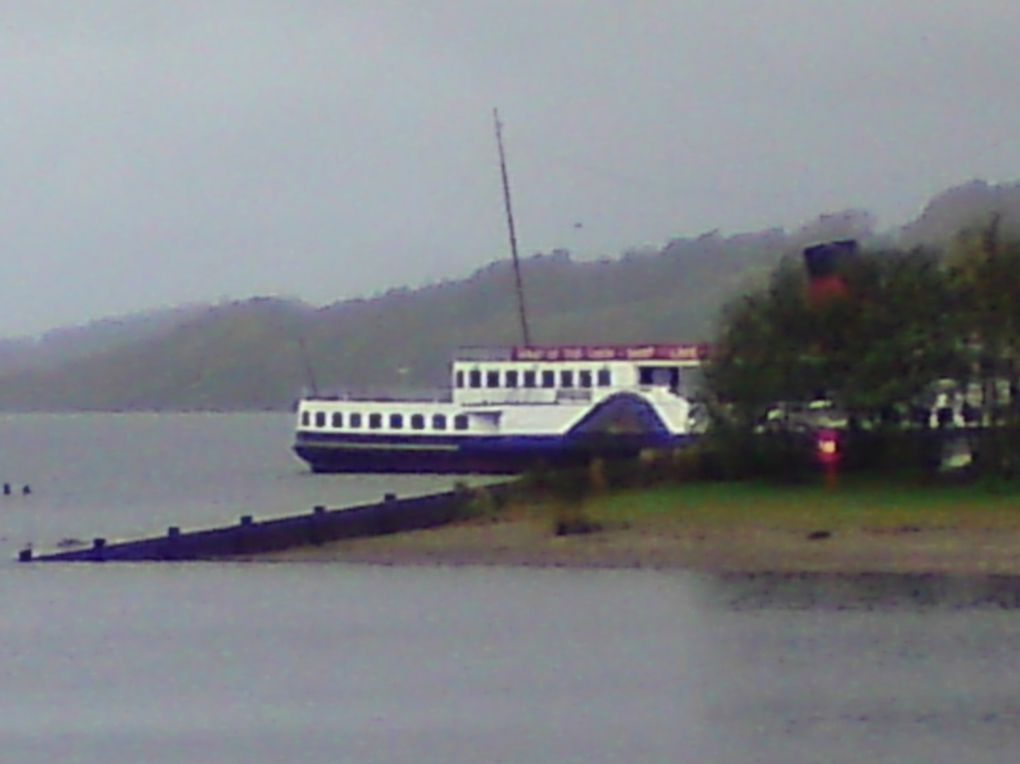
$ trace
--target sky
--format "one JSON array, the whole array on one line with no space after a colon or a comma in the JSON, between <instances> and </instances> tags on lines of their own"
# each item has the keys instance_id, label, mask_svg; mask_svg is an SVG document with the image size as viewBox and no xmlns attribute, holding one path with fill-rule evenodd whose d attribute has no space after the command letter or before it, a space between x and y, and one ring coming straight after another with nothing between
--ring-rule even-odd
<instances>
[{"instance_id":1,"label":"sky","mask_svg":"<svg viewBox=\"0 0 1020 764\"><path fill-rule=\"evenodd\" d=\"M109 316L181 304L274 295L320 304L453 278L509 255L492 110L500 108L521 255L567 248L578 258L601 258L716 229L729 235L776 226L795 228L824 213L859 207L875 212L882 229L916 218L931 195L974 178L1003 183L1020 180L1020 4L1013 0L424 0L277 0L0 2L0 233L0 336L24 335Z\"/></svg>"}]
</instances>

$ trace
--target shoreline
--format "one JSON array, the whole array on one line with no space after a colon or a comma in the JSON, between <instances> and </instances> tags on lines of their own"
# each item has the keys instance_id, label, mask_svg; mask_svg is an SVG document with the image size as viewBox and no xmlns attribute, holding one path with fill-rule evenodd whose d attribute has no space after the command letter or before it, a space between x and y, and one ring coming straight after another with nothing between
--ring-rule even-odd
<instances>
[{"instance_id":1,"label":"shoreline","mask_svg":"<svg viewBox=\"0 0 1020 764\"><path fill-rule=\"evenodd\" d=\"M610 525L590 533L556 536L549 525L529 516L505 519L462 521L438 528L304 546L245 558L259 561L369 564L393 566L459 566L463 565L597 569L613 568L679 570L717 574L892 574L975 576L1020 576L1020 523L1013 527L925 527L913 525L890 528L849 528L811 531L746 524L727 528L693 527L688 524L657 523L654 527L637 524Z\"/></svg>"},{"instance_id":2,"label":"shoreline","mask_svg":"<svg viewBox=\"0 0 1020 764\"><path fill-rule=\"evenodd\" d=\"M646 568L720 574L893 574L975 576L1020 576L1020 490L856 477L831 487L819 483L779 484L764 482L672 482L640 488L589 491L584 498L567 500L544 492L501 497L482 488L474 488L473 516L429 529L343 540L251 557L262 560L416 566L427 565L469 565L589 568ZM579 532L556 535L565 527Z\"/></svg>"}]
</instances>

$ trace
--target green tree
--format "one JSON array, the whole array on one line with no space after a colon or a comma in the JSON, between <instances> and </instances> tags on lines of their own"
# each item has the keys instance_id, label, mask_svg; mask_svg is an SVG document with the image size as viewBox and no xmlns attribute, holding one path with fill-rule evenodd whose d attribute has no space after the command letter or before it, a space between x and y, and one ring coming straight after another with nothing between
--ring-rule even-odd
<instances>
[{"instance_id":1,"label":"green tree","mask_svg":"<svg viewBox=\"0 0 1020 764\"><path fill-rule=\"evenodd\" d=\"M888 420L888 412L911 405L939 378L957 378L964 367L952 285L934 253L890 250L863 255L847 267L848 297L812 308L817 318L813 328L824 335L819 340L828 396L850 413L865 421L880 423Z\"/></svg>"},{"instance_id":2,"label":"green tree","mask_svg":"<svg viewBox=\"0 0 1020 764\"><path fill-rule=\"evenodd\" d=\"M739 298L727 307L706 373L707 389L717 419L725 419L728 426L748 432L767 409L777 403L827 398L857 421L880 426L891 421L890 412L906 410L936 379L958 375L964 367L950 280L933 253L891 250L860 254L844 263L841 270L846 292L818 301L809 300L807 278L798 260L784 260L765 289Z\"/></svg>"},{"instance_id":3,"label":"green tree","mask_svg":"<svg viewBox=\"0 0 1020 764\"><path fill-rule=\"evenodd\" d=\"M739 429L749 429L768 407L780 401L810 399L822 380L811 352L813 334L807 302L805 298L806 282L802 269L793 259L783 260L773 274L767 287L741 296L724 307L719 334L713 343L713 351L704 371L709 401L717 419L724 418Z\"/></svg>"},{"instance_id":4,"label":"green tree","mask_svg":"<svg viewBox=\"0 0 1020 764\"><path fill-rule=\"evenodd\" d=\"M1020 242L1003 242L999 235L998 219L995 215L986 227L966 231L958 237L949 268L956 299L955 310L968 354L968 364L961 378L965 383L977 386L981 392L982 428L981 449L985 468L989 471L1015 473L1020 463L1020 366Z\"/></svg>"}]
</instances>

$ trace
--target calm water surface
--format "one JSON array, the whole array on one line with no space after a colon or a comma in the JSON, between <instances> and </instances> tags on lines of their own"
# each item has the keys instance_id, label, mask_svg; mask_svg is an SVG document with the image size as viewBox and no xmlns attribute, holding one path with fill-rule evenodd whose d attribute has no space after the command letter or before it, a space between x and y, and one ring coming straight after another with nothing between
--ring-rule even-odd
<instances>
[{"instance_id":1,"label":"calm water surface","mask_svg":"<svg viewBox=\"0 0 1020 764\"><path fill-rule=\"evenodd\" d=\"M25 565L0 561L3 614L0 624L0 760L103 762L645 762L1005 762L1020 755L1020 684L1012 670L1020 653L1019 593L1013 583L894 578L823 580L717 579L682 573L221 563L126 565ZM10 558L22 540L46 544L69 534L121 535L236 519L240 505L257 516L367 500L391 488L385 479L312 477L287 455L290 418L270 415L231 417L117 416L5 418L0 464L15 482L31 481L34 494L0 502ZM433 489L434 479L401 482L400 493Z\"/></svg>"},{"instance_id":2,"label":"calm water surface","mask_svg":"<svg viewBox=\"0 0 1020 764\"><path fill-rule=\"evenodd\" d=\"M317 504L336 507L374 501L390 490L406 496L449 488L453 480L431 476L372 476L312 475L291 453L293 418L288 414L131 414L115 415L10 415L0 417L0 482L10 482L14 495L0 498L0 543L12 554L25 542L46 549L66 539L90 540L96 535L112 538L159 534L172 524L187 529L230 524L243 514L265 517L308 511ZM25 483L31 487L31 496L19 495Z\"/></svg>"}]
</instances>

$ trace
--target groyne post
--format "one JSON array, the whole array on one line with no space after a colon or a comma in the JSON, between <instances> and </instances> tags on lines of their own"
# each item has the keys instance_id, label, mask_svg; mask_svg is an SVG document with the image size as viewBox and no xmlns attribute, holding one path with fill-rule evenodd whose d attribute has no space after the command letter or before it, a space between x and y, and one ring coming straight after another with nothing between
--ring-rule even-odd
<instances>
[{"instance_id":1,"label":"groyne post","mask_svg":"<svg viewBox=\"0 0 1020 764\"><path fill-rule=\"evenodd\" d=\"M167 530L166 543L164 547L164 555L165 559L174 560L179 559L180 555L180 530L179 526L170 526Z\"/></svg>"},{"instance_id":2,"label":"groyne post","mask_svg":"<svg viewBox=\"0 0 1020 764\"><path fill-rule=\"evenodd\" d=\"M321 505L315 505L309 519L309 528L308 537L310 542L315 545L320 545L325 542L323 528L326 518L326 507Z\"/></svg>"},{"instance_id":3,"label":"groyne post","mask_svg":"<svg viewBox=\"0 0 1020 764\"><path fill-rule=\"evenodd\" d=\"M252 515L242 515L239 520L239 525L234 544L234 553L241 554L249 553L251 550L251 532L255 525Z\"/></svg>"}]
</instances>

